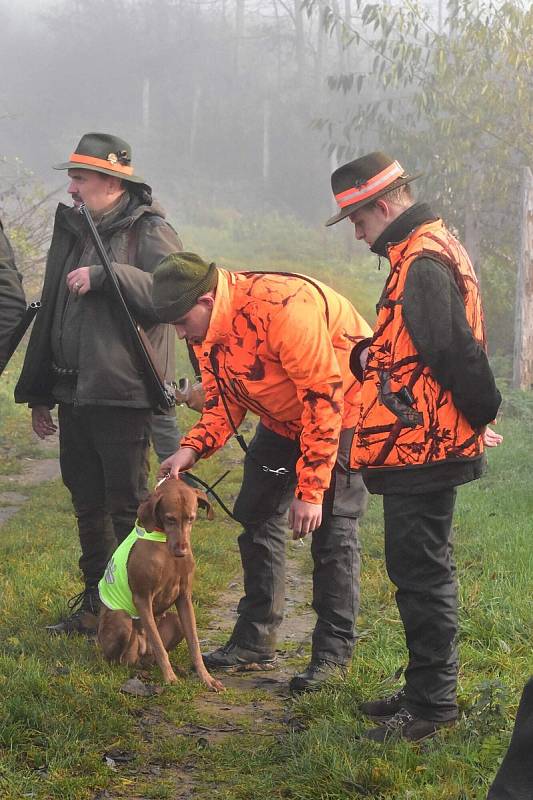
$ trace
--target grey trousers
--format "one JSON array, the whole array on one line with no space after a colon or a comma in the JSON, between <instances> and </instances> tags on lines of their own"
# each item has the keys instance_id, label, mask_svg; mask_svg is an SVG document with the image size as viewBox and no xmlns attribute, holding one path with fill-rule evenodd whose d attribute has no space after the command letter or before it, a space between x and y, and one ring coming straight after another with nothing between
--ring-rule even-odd
<instances>
[{"instance_id":1,"label":"grey trousers","mask_svg":"<svg viewBox=\"0 0 533 800\"><path fill-rule=\"evenodd\" d=\"M175 411L162 415L152 414L151 425L151 437L154 450L160 463L175 453L179 446L181 437L176 417Z\"/></svg>"},{"instance_id":2,"label":"grey trousers","mask_svg":"<svg viewBox=\"0 0 533 800\"><path fill-rule=\"evenodd\" d=\"M244 594L238 606L238 619L229 641L262 654L270 654L275 650L277 630L283 618L285 593L286 512L292 500L296 483L295 465L299 455L297 443L276 434L259 424L245 460L243 483L233 512L244 528L238 539L244 575ZM367 493L359 473L349 473L347 466L352 430L342 431L338 457L332 478L332 485L324 497L322 525L312 534L313 578L313 607L317 616L312 642L312 659L324 659L343 665L350 660L355 642L355 626L359 605L360 549L358 539L358 518L366 509ZM285 480L261 471L261 464L274 468L288 466L289 474Z\"/></svg>"}]
</instances>

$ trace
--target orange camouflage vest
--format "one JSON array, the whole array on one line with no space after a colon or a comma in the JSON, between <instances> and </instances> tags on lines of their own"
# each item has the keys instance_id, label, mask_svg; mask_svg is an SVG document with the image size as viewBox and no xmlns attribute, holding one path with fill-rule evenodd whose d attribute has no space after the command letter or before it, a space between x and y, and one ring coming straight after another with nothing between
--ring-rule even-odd
<instances>
[{"instance_id":1,"label":"orange camouflage vest","mask_svg":"<svg viewBox=\"0 0 533 800\"><path fill-rule=\"evenodd\" d=\"M479 456L483 449L482 437L470 425L462 413L455 407L451 392L442 388L433 377L429 368L423 364L404 323L402 311L403 292L409 268L416 258L427 257L444 264L452 273L464 300L467 319L476 340L485 347L484 323L478 284L471 262L464 248L446 228L440 219L420 225L406 240L388 247L391 269L378 309L378 315L368 356L361 396L361 412L351 452L351 467L356 468L363 466L371 468L417 466L449 460L466 459Z\"/></svg>"},{"instance_id":2,"label":"orange camouflage vest","mask_svg":"<svg viewBox=\"0 0 533 800\"><path fill-rule=\"evenodd\" d=\"M360 384L351 373L349 363L351 350L359 341L371 335L371 329L347 299L317 280L294 275L270 273L231 273L220 268L212 316L205 341L194 348L201 370L206 399L201 418L182 440L181 445L193 448L202 457L207 457L224 444L234 432L213 373L217 374L224 393L227 408L236 427L240 425L247 411L255 413L267 428L285 437L299 439L301 456L296 466L298 481L296 496L309 502L321 503L324 491L328 488L336 456L341 428L354 427L359 410Z\"/></svg>"}]
</instances>

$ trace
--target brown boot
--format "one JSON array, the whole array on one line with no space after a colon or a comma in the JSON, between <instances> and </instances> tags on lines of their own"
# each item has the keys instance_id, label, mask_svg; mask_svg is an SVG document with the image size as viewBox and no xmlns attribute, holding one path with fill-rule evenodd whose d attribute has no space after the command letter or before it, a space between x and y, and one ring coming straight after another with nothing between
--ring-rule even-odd
<instances>
[{"instance_id":1,"label":"brown boot","mask_svg":"<svg viewBox=\"0 0 533 800\"><path fill-rule=\"evenodd\" d=\"M402 706L402 702L405 697L405 687L402 687L398 692L386 697L372 701L365 701L359 705L360 712L372 720L378 722L383 722L390 718L400 710Z\"/></svg>"},{"instance_id":2,"label":"brown boot","mask_svg":"<svg viewBox=\"0 0 533 800\"><path fill-rule=\"evenodd\" d=\"M402 708L381 726L367 730L363 733L364 737L378 743L383 743L401 739L411 742L419 742L432 737L441 729L453 726L457 720L437 721L427 720L414 716L407 709Z\"/></svg>"}]
</instances>

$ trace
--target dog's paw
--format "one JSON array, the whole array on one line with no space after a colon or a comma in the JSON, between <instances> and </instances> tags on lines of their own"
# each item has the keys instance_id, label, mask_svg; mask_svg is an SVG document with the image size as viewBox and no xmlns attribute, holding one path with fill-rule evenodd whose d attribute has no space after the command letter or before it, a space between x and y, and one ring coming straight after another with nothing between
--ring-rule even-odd
<instances>
[{"instance_id":1,"label":"dog's paw","mask_svg":"<svg viewBox=\"0 0 533 800\"><path fill-rule=\"evenodd\" d=\"M206 675L199 675L200 679L207 687L211 691L217 692L221 692L225 691L225 687L222 682L207 673Z\"/></svg>"}]
</instances>

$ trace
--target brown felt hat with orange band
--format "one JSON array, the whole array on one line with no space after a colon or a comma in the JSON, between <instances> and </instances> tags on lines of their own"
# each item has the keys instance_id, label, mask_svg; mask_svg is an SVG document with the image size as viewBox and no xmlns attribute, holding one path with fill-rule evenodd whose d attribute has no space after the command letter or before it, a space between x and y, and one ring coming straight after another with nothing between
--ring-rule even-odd
<instances>
[{"instance_id":1,"label":"brown felt hat with orange band","mask_svg":"<svg viewBox=\"0 0 533 800\"><path fill-rule=\"evenodd\" d=\"M70 161L55 165L54 169L62 170L69 169L86 169L117 177L130 182L145 184L145 179L134 174L131 164L131 146L121 138L108 134L95 132L85 134L81 139L75 151L70 155Z\"/></svg>"},{"instance_id":2,"label":"brown felt hat with orange band","mask_svg":"<svg viewBox=\"0 0 533 800\"><path fill-rule=\"evenodd\" d=\"M374 152L345 164L334 171L331 177L332 190L340 211L326 222L326 226L330 226L342 220L358 209L368 205L387 192L406 184L420 177L421 173L408 175L400 164L382 152Z\"/></svg>"}]
</instances>

